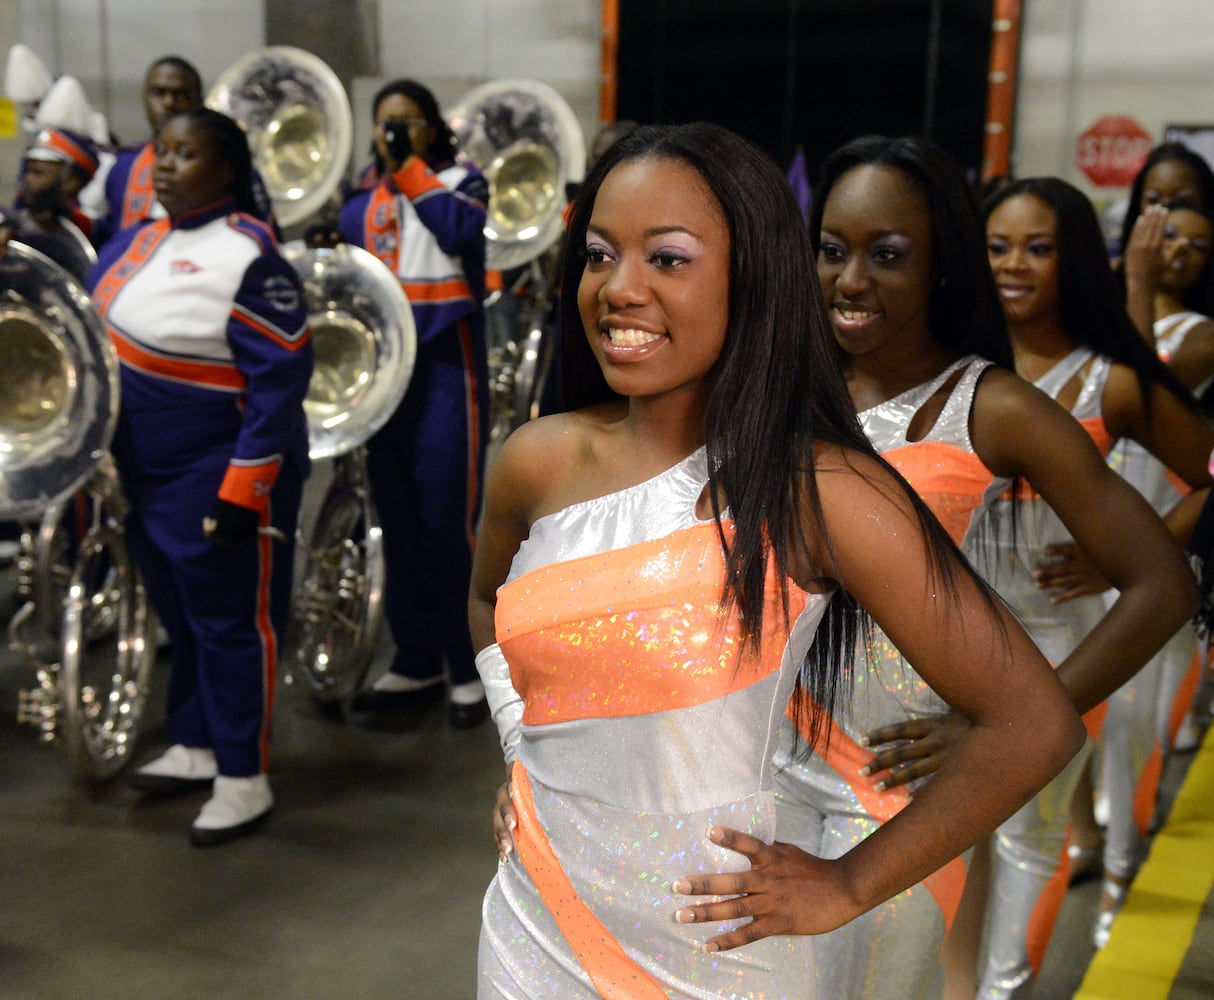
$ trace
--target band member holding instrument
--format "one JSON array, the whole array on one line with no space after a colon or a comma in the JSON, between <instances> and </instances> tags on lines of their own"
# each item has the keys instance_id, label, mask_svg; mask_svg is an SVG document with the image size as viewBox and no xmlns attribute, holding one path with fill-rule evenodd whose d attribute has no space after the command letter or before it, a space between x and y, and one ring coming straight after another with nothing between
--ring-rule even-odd
<instances>
[{"instance_id":1,"label":"band member holding instrument","mask_svg":"<svg viewBox=\"0 0 1214 1000\"><path fill-rule=\"evenodd\" d=\"M276 666L289 608L295 524L309 459L303 402L313 368L305 302L296 272L280 254L272 231L253 215L250 152L242 129L227 116L197 107L162 122L156 144L154 192L168 215L125 231L105 245L91 281L93 300L106 323L121 362L122 402L113 450L130 507L126 534L156 610L172 641L173 668L168 697L169 751L131 776L132 785L152 795L206 788L213 792L192 827L191 842L202 847L222 843L255 829L274 805L266 775Z\"/></svg>"},{"instance_id":2,"label":"band member holding instrument","mask_svg":"<svg viewBox=\"0 0 1214 1000\"><path fill-rule=\"evenodd\" d=\"M488 408L488 374L483 318L487 181L474 167L455 161L455 140L430 90L413 80L396 80L383 87L373 101L376 184L355 194L340 213L341 237L379 257L400 280L412 305L417 334L417 355L407 393L394 414L368 442L368 467L374 499L382 521L387 572L385 606L396 650L390 670L352 700L351 710L362 713L415 711L440 699L449 685L449 721L457 728L477 726L489 717L477 672L466 617L467 595L481 491Z\"/></svg>"}]
</instances>

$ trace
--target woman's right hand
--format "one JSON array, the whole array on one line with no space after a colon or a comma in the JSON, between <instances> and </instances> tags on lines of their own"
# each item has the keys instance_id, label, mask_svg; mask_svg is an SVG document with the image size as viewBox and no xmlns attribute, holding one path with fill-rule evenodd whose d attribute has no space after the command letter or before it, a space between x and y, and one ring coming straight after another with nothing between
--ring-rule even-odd
<instances>
[{"instance_id":1,"label":"woman's right hand","mask_svg":"<svg viewBox=\"0 0 1214 1000\"><path fill-rule=\"evenodd\" d=\"M878 787L882 790L906 784L934 773L941 765L952 748L971 728L970 720L957 713L950 712L943 715L912 719L878 728L865 735L864 744L870 748L893 744L874 751L873 758L861 773L874 776L884 774Z\"/></svg>"},{"instance_id":2,"label":"woman's right hand","mask_svg":"<svg viewBox=\"0 0 1214 1000\"><path fill-rule=\"evenodd\" d=\"M513 832L517 825L517 821L511 797L511 782L508 776L507 780L498 788L493 816L493 825L494 841L498 849L499 860L505 861L514 848Z\"/></svg>"},{"instance_id":3,"label":"woman's right hand","mask_svg":"<svg viewBox=\"0 0 1214 1000\"><path fill-rule=\"evenodd\" d=\"M1128 285L1141 284L1141 287L1153 289L1164 269L1165 264L1163 256L1164 232L1168 215L1166 207L1162 205L1152 205L1145 208L1132 227L1130 238L1124 250L1123 264Z\"/></svg>"}]
</instances>

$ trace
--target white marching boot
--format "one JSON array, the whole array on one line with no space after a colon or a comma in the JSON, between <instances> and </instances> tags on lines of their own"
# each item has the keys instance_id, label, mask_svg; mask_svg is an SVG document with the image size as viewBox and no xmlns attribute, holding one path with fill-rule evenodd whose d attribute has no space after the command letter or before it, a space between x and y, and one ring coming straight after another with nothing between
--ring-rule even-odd
<instances>
[{"instance_id":1,"label":"white marching boot","mask_svg":"<svg viewBox=\"0 0 1214 1000\"><path fill-rule=\"evenodd\" d=\"M274 801L265 773L246 777L231 777L220 775L214 779L214 792L201 811L191 828L191 842L196 846L215 846L237 838L256 829L273 809Z\"/></svg>"},{"instance_id":2,"label":"white marching boot","mask_svg":"<svg viewBox=\"0 0 1214 1000\"><path fill-rule=\"evenodd\" d=\"M196 748L175 744L157 759L135 770L128 776L127 783L133 788L154 795L174 795L211 786L218 773L214 752L209 748Z\"/></svg>"}]
</instances>

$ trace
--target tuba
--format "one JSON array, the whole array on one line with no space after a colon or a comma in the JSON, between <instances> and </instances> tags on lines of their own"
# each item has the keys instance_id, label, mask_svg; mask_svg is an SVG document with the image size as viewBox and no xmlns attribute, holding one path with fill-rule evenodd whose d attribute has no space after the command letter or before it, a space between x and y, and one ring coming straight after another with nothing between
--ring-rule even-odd
<instances>
[{"instance_id":1,"label":"tuba","mask_svg":"<svg viewBox=\"0 0 1214 1000\"><path fill-rule=\"evenodd\" d=\"M221 74L207 96L206 104L236 120L247 133L253 160L266 185L279 224L285 228L307 218L321 208L346 174L352 149L353 123L348 97L339 79L329 66L310 52L290 46L273 46L246 54Z\"/></svg>"},{"instance_id":2,"label":"tuba","mask_svg":"<svg viewBox=\"0 0 1214 1000\"><path fill-rule=\"evenodd\" d=\"M23 533L22 571L29 581L26 603L10 623L11 643L36 670L39 687L19 693L18 720L36 725L43 739L65 742L78 775L86 779L109 778L131 759L142 716L155 649L146 639L155 622L122 532L125 505L108 448L118 418L119 366L108 336L86 293L64 270L30 247L14 241L0 264L0 505L0 517L39 524ZM29 628L36 627L39 639L27 638Z\"/></svg>"},{"instance_id":3,"label":"tuba","mask_svg":"<svg viewBox=\"0 0 1214 1000\"><path fill-rule=\"evenodd\" d=\"M491 189L485 230L487 267L502 271L507 284L505 294L487 302L486 327L489 349L491 405L491 440L499 440L535 414L551 360L552 342L550 317L556 276L556 247L562 234L567 184L581 179L585 166L585 143L578 119L566 101L553 88L534 80L507 79L484 84L467 93L447 117L463 154L483 171Z\"/></svg>"},{"instance_id":4,"label":"tuba","mask_svg":"<svg viewBox=\"0 0 1214 1000\"><path fill-rule=\"evenodd\" d=\"M335 458L333 478L323 498L306 547L302 577L293 595L291 647L295 663L319 703L338 704L362 687L383 615L382 598L385 576L381 530L367 478L364 442L390 418L405 394L415 364L416 338L412 309L396 276L368 251L351 245L309 251L296 241L283 249L303 283L313 340L314 370L305 404L309 430L310 456L315 460Z\"/></svg>"}]
</instances>

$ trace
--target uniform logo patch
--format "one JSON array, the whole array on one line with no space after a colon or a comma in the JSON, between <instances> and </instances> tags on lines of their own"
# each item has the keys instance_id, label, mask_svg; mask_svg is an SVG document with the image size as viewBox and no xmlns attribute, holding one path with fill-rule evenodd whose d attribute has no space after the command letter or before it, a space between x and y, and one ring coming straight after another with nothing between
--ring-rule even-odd
<instances>
[{"instance_id":1,"label":"uniform logo patch","mask_svg":"<svg viewBox=\"0 0 1214 1000\"><path fill-rule=\"evenodd\" d=\"M191 261L183 259L179 259L170 262L169 269L170 275L187 274L192 274L199 273L202 269Z\"/></svg>"},{"instance_id":2,"label":"uniform logo patch","mask_svg":"<svg viewBox=\"0 0 1214 1000\"><path fill-rule=\"evenodd\" d=\"M299 309L300 303L299 290L295 283L284 276L274 275L266 279L263 287L264 297L278 309L285 312L293 312Z\"/></svg>"}]
</instances>

